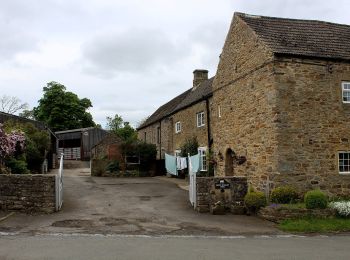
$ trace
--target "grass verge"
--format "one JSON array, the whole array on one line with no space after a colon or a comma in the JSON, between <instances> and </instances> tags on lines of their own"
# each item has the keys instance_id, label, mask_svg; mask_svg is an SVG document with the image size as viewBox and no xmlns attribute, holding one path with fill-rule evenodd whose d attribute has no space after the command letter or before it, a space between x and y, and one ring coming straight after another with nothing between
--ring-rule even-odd
<instances>
[{"instance_id":1,"label":"grass verge","mask_svg":"<svg viewBox=\"0 0 350 260\"><path fill-rule=\"evenodd\" d=\"M299 219L291 219L282 221L278 226L282 230L288 232L306 232L304 233L313 232L317 232L321 233L326 232L339 232L350 231L350 219L340 218L303 218Z\"/></svg>"}]
</instances>

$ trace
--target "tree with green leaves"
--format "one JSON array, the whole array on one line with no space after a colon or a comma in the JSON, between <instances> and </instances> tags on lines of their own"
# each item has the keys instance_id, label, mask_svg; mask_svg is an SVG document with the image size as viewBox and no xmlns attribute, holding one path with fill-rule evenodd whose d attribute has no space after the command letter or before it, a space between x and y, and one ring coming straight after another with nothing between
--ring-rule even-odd
<instances>
[{"instance_id":1,"label":"tree with green leaves","mask_svg":"<svg viewBox=\"0 0 350 260\"><path fill-rule=\"evenodd\" d=\"M39 105L33 109L35 119L46 123L49 127L55 131L59 131L80 128L90 127L95 126L92 116L87 110L93 105L90 100L86 98L81 99L74 93L67 91L65 86L56 82L50 82L43 89L44 95L39 101Z\"/></svg>"},{"instance_id":2,"label":"tree with green leaves","mask_svg":"<svg viewBox=\"0 0 350 260\"><path fill-rule=\"evenodd\" d=\"M133 142L137 140L137 131L128 123L130 122L124 122L124 121L121 116L120 117L117 113L113 118L109 117L105 118L107 119L107 129L114 133L125 142L129 142L129 143Z\"/></svg>"}]
</instances>

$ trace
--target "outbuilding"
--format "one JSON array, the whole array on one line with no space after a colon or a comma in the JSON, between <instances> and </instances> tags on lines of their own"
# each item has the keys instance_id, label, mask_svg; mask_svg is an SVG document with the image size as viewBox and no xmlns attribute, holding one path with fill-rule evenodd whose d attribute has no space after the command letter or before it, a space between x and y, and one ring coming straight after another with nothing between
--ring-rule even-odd
<instances>
[{"instance_id":1,"label":"outbuilding","mask_svg":"<svg viewBox=\"0 0 350 260\"><path fill-rule=\"evenodd\" d=\"M59 154L64 153L64 160L90 160L91 154L91 148L100 142L108 133L107 131L100 128L92 127L88 127L90 128L85 128L75 129L63 131L59 131L55 133L58 138L58 146Z\"/></svg>"}]
</instances>

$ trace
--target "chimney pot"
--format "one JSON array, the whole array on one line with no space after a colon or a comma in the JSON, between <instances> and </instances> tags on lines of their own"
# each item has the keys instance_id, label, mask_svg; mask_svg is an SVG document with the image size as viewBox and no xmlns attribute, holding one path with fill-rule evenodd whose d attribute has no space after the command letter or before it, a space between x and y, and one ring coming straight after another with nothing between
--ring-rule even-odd
<instances>
[{"instance_id":1,"label":"chimney pot","mask_svg":"<svg viewBox=\"0 0 350 260\"><path fill-rule=\"evenodd\" d=\"M197 87L198 86L203 82L207 80L208 80L208 70L198 69L197 69L193 71L194 76L193 81L193 87Z\"/></svg>"}]
</instances>

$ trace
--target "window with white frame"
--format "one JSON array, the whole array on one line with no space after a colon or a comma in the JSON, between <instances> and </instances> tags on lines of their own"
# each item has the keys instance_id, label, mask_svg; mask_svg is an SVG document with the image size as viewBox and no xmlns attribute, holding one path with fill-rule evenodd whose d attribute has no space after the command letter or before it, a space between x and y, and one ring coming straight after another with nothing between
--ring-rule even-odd
<instances>
[{"instance_id":1,"label":"window with white frame","mask_svg":"<svg viewBox=\"0 0 350 260\"><path fill-rule=\"evenodd\" d=\"M200 171L207 171L207 160L206 149L207 151L206 147L199 147L198 150L199 155L200 159L200 168L199 166Z\"/></svg>"},{"instance_id":2,"label":"window with white frame","mask_svg":"<svg viewBox=\"0 0 350 260\"><path fill-rule=\"evenodd\" d=\"M179 121L175 123L175 133L180 133L181 131L181 122Z\"/></svg>"},{"instance_id":3,"label":"window with white frame","mask_svg":"<svg viewBox=\"0 0 350 260\"><path fill-rule=\"evenodd\" d=\"M204 112L200 112L196 114L197 116L197 127L201 127L205 125L205 119Z\"/></svg>"},{"instance_id":4,"label":"window with white frame","mask_svg":"<svg viewBox=\"0 0 350 260\"><path fill-rule=\"evenodd\" d=\"M342 85L342 99L343 103L350 103L350 82L343 82Z\"/></svg>"},{"instance_id":5,"label":"window with white frame","mask_svg":"<svg viewBox=\"0 0 350 260\"><path fill-rule=\"evenodd\" d=\"M181 150L177 149L176 151L175 149L174 156L179 157L181 156Z\"/></svg>"},{"instance_id":6,"label":"window with white frame","mask_svg":"<svg viewBox=\"0 0 350 260\"><path fill-rule=\"evenodd\" d=\"M350 174L350 151L340 151L338 154L338 161L339 173L342 174Z\"/></svg>"}]
</instances>

